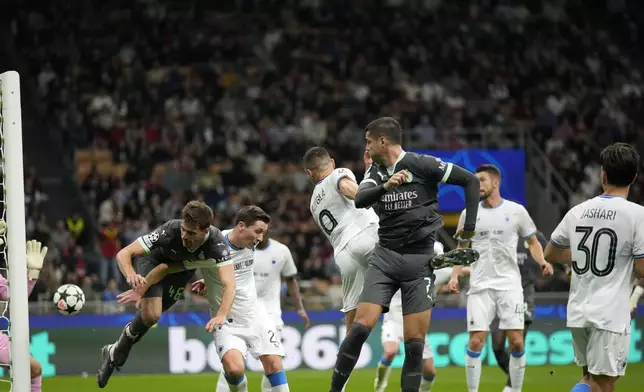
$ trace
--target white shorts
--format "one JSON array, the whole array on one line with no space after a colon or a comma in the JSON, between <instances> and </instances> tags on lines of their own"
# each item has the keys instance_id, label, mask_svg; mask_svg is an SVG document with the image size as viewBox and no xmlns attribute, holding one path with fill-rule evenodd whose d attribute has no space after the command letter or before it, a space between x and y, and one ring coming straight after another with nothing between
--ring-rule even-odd
<instances>
[{"instance_id":1,"label":"white shorts","mask_svg":"<svg viewBox=\"0 0 644 392\"><path fill-rule=\"evenodd\" d=\"M570 328L572 336L575 361L578 366L587 366L589 374L598 375L604 375L613 377L624 376L629 352L630 342L630 333L618 333L610 331L589 327L587 328Z\"/></svg>"},{"instance_id":2,"label":"white shorts","mask_svg":"<svg viewBox=\"0 0 644 392\"><path fill-rule=\"evenodd\" d=\"M389 312L385 314L385 318L383 321L381 335L381 340L383 345L388 342L396 343L399 347L403 340L403 327L402 320L400 322L386 318L391 313ZM428 338L426 336L425 340L425 344L423 352L423 358L424 360L433 358L433 354L431 345Z\"/></svg>"},{"instance_id":3,"label":"white shorts","mask_svg":"<svg viewBox=\"0 0 644 392\"><path fill-rule=\"evenodd\" d=\"M524 324L525 310L526 306L524 302L522 289L505 291L489 289L485 289L468 295L467 300L467 331L489 331L492 322L497 316L499 320L499 329L504 330L524 330Z\"/></svg>"},{"instance_id":4,"label":"white shorts","mask_svg":"<svg viewBox=\"0 0 644 392\"><path fill-rule=\"evenodd\" d=\"M346 313L357 308L364 284L364 274L368 265L370 256L378 240L378 236L377 232L378 226L374 224L365 229L363 232L353 238L339 251L335 255L335 261L341 273L343 296L343 307L341 311Z\"/></svg>"},{"instance_id":5,"label":"white shorts","mask_svg":"<svg viewBox=\"0 0 644 392\"><path fill-rule=\"evenodd\" d=\"M264 317L259 316L254 323L248 326L231 323L226 323L215 330L214 335L214 340L220 360L229 350L236 350L241 352L245 358L248 352L255 358L266 355L276 355L284 357L284 349L281 340L281 332L268 316L264 315Z\"/></svg>"}]
</instances>

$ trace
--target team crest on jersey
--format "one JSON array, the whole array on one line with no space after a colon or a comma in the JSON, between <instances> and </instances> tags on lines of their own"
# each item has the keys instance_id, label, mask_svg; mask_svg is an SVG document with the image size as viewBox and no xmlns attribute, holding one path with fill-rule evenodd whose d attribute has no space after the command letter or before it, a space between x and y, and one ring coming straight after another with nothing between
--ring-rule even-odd
<instances>
[{"instance_id":1,"label":"team crest on jersey","mask_svg":"<svg viewBox=\"0 0 644 392\"><path fill-rule=\"evenodd\" d=\"M406 177L405 182L407 183L411 183L413 179L413 175L409 170L405 169Z\"/></svg>"},{"instance_id":2,"label":"team crest on jersey","mask_svg":"<svg viewBox=\"0 0 644 392\"><path fill-rule=\"evenodd\" d=\"M204 260L205 258L205 256L202 250L198 256L200 260Z\"/></svg>"}]
</instances>

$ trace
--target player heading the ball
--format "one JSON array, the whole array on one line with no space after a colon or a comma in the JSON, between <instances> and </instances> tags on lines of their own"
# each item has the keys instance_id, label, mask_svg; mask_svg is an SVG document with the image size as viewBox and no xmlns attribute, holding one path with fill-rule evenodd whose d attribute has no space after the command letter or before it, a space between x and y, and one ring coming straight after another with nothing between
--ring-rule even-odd
<instances>
[{"instance_id":1,"label":"player heading the ball","mask_svg":"<svg viewBox=\"0 0 644 392\"><path fill-rule=\"evenodd\" d=\"M180 299L185 288L193 276L196 268L205 267L215 268L222 287L222 300L216 318L216 323L223 323L231 308L235 291L235 280L233 268L230 258L230 251L220 230L212 226L213 214L211 208L199 201L189 201L182 210L180 219L168 221L150 233L139 238L120 251L116 257L120 270L134 290L141 290L144 294L140 301L140 308L131 322L127 324L117 341L102 348L103 361L98 373L98 384L100 388L105 387L113 371L124 365L131 349L160 318L162 313L168 310ZM168 269L177 273L169 273L157 282L153 282L146 277L158 265L164 265ZM135 270L133 257L138 257Z\"/></svg>"}]
</instances>

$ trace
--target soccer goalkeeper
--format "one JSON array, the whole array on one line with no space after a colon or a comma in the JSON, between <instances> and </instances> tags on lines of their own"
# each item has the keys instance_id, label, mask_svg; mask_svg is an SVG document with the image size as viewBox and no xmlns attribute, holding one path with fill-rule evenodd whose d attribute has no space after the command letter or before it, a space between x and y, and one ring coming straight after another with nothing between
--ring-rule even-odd
<instances>
[{"instance_id":1,"label":"soccer goalkeeper","mask_svg":"<svg viewBox=\"0 0 644 392\"><path fill-rule=\"evenodd\" d=\"M26 245L27 250L26 255L26 262L28 270L28 294L31 293L37 281L44 262L45 256L48 250L47 246L43 247L41 243L35 240L29 240ZM30 361L31 387L31 392L42 392L42 366L31 356ZM0 333L0 366L8 369L11 357L8 337L5 333ZM0 301L8 301L9 297L9 293L6 278L0 275ZM3 236L6 231L6 222L0 219L0 236ZM4 239L0 237L0 245L4 245Z\"/></svg>"}]
</instances>

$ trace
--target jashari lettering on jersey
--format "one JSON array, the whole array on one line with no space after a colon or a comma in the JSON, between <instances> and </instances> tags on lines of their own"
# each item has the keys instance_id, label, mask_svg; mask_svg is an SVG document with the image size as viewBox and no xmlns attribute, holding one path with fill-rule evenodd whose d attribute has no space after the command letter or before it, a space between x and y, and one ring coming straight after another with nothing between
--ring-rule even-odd
<instances>
[{"instance_id":1,"label":"jashari lettering on jersey","mask_svg":"<svg viewBox=\"0 0 644 392\"><path fill-rule=\"evenodd\" d=\"M590 219L616 220L617 211L613 210L608 210L601 208L587 208L583 213L581 219L586 219L584 218Z\"/></svg>"}]
</instances>

